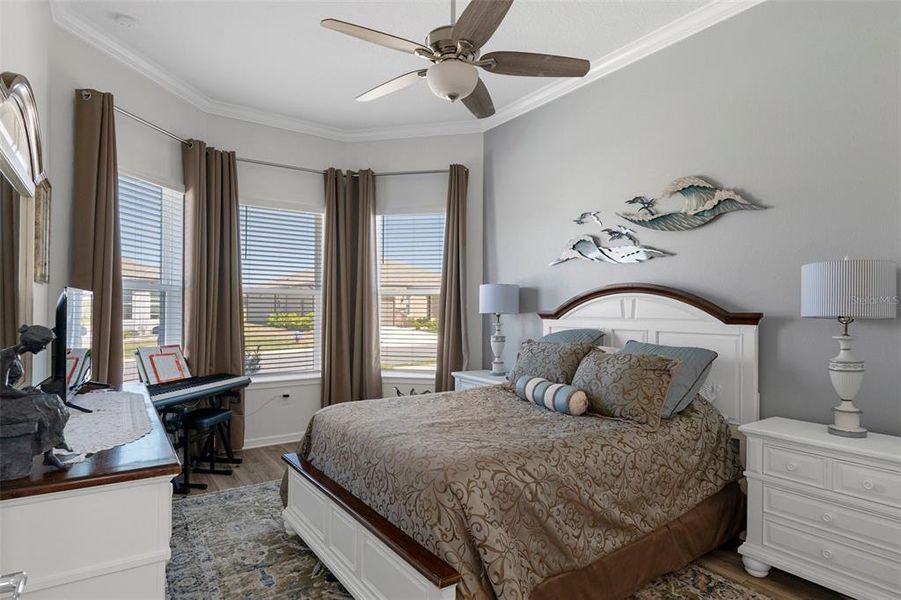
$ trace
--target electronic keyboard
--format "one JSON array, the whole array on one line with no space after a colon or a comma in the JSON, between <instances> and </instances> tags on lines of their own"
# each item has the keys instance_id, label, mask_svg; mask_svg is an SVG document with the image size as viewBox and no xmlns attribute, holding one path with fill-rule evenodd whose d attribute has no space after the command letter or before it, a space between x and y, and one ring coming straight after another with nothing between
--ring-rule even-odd
<instances>
[{"instance_id":1,"label":"electronic keyboard","mask_svg":"<svg viewBox=\"0 0 901 600\"><path fill-rule=\"evenodd\" d=\"M246 376L237 376L226 374L193 377L171 382L149 385L147 389L153 404L158 410L200 398L218 395L230 391L246 387L252 381Z\"/></svg>"}]
</instances>

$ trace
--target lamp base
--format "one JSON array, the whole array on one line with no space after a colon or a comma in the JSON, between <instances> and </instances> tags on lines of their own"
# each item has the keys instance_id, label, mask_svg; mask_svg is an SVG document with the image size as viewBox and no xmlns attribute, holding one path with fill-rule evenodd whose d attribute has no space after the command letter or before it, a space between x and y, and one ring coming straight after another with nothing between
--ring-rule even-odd
<instances>
[{"instance_id":1,"label":"lamp base","mask_svg":"<svg viewBox=\"0 0 901 600\"><path fill-rule=\"evenodd\" d=\"M840 428L835 425L830 424L827 428L828 433L838 436L852 438L866 438L869 432L864 428L860 428L849 430Z\"/></svg>"},{"instance_id":2,"label":"lamp base","mask_svg":"<svg viewBox=\"0 0 901 600\"><path fill-rule=\"evenodd\" d=\"M863 438L867 436L867 430L859 425L860 417L862 413L850 400L843 400L839 406L833 408L834 420L834 424L829 425L827 429L829 433L837 436L855 438Z\"/></svg>"},{"instance_id":3,"label":"lamp base","mask_svg":"<svg viewBox=\"0 0 901 600\"><path fill-rule=\"evenodd\" d=\"M851 345L855 338L847 334L847 319L843 322L844 330L842 335L833 337L839 342L840 348L839 354L830 360L828 366L829 375L834 388L841 400L840 405L833 408L834 424L828 426L828 433L838 436L856 438L862 438L867 436L867 430L860 426L860 416L863 412L855 406L853 401L861 387L865 370L864 362L858 359L853 353Z\"/></svg>"},{"instance_id":4,"label":"lamp base","mask_svg":"<svg viewBox=\"0 0 901 600\"><path fill-rule=\"evenodd\" d=\"M506 338L502 331L501 323L499 314L497 314L495 324L495 332L490 338L490 346L494 355L492 363L491 375L500 376L506 375L505 365L501 357L505 346Z\"/></svg>"}]
</instances>

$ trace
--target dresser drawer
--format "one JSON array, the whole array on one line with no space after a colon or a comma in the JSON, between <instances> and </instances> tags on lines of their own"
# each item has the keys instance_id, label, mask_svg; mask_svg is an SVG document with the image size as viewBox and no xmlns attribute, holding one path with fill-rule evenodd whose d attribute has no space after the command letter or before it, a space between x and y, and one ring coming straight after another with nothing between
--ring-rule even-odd
<instances>
[{"instance_id":1,"label":"dresser drawer","mask_svg":"<svg viewBox=\"0 0 901 600\"><path fill-rule=\"evenodd\" d=\"M853 509L766 485L764 489L764 511L768 514L794 519L829 532L852 538L897 552L901 552L901 521L895 521Z\"/></svg>"},{"instance_id":2,"label":"dresser drawer","mask_svg":"<svg viewBox=\"0 0 901 600\"><path fill-rule=\"evenodd\" d=\"M873 501L901 507L901 473L887 471L847 462L836 460L833 463L833 487L834 491Z\"/></svg>"},{"instance_id":3,"label":"dresser drawer","mask_svg":"<svg viewBox=\"0 0 901 600\"><path fill-rule=\"evenodd\" d=\"M821 457L791 449L767 444L764 448L764 461L763 470L765 474L774 476L820 487L824 487L826 478L826 459Z\"/></svg>"},{"instance_id":4,"label":"dresser drawer","mask_svg":"<svg viewBox=\"0 0 901 600\"><path fill-rule=\"evenodd\" d=\"M814 563L826 569L853 577L894 592L901 592L901 563L890 561L881 557L844 545L828 538L809 534L765 519L764 524L764 545L777 549Z\"/></svg>"}]
</instances>

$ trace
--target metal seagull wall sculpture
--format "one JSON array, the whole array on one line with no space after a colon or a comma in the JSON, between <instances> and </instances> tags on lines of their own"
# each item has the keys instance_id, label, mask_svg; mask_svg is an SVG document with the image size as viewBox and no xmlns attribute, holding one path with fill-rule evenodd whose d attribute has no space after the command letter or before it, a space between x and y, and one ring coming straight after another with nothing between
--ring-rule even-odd
<instances>
[{"instance_id":1,"label":"metal seagull wall sculpture","mask_svg":"<svg viewBox=\"0 0 901 600\"><path fill-rule=\"evenodd\" d=\"M549 264L553 266L574 259L580 259L592 262L603 262L617 264L632 264L644 262L656 257L671 256L672 254L655 248L641 245L633 230L621 225L616 228L601 229L611 241L626 239L631 243L626 245L610 246L603 246L593 235L582 235L572 239L568 242L567 246L557 258ZM573 222L584 224L587 216L598 225L603 226L596 211L592 213L585 213Z\"/></svg>"},{"instance_id":2,"label":"metal seagull wall sculpture","mask_svg":"<svg viewBox=\"0 0 901 600\"><path fill-rule=\"evenodd\" d=\"M681 231L697 228L728 212L744 210L760 210L768 208L744 198L733 190L720 189L700 177L683 177L672 182L662 193L661 200L680 199L684 202L680 210L661 212L657 200L640 196L625 202L629 204L641 204L639 211L632 213L620 213L619 216L635 224L649 229L673 231Z\"/></svg>"},{"instance_id":3,"label":"metal seagull wall sculpture","mask_svg":"<svg viewBox=\"0 0 901 600\"><path fill-rule=\"evenodd\" d=\"M602 227L604 226L599 217L599 211L594 211L590 212L583 212L578 218L573 220L574 223L581 225L586 224L590 220Z\"/></svg>"},{"instance_id":4,"label":"metal seagull wall sculpture","mask_svg":"<svg viewBox=\"0 0 901 600\"><path fill-rule=\"evenodd\" d=\"M602 231L607 234L610 240L614 241L622 239L627 239L634 244L638 246L639 242L635 234L635 231L624 226L620 225L615 228L606 228Z\"/></svg>"}]
</instances>

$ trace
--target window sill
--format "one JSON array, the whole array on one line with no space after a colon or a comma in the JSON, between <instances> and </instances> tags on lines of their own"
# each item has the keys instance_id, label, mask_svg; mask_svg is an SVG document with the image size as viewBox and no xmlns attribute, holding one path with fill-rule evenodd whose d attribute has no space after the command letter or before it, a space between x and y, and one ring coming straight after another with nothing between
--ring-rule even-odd
<instances>
[{"instance_id":1,"label":"window sill","mask_svg":"<svg viewBox=\"0 0 901 600\"><path fill-rule=\"evenodd\" d=\"M277 387L284 387L292 385L321 385L321 373L316 371L311 373L273 374L250 375L251 381L250 388L255 389L263 389ZM435 382L435 372L400 371L388 370L382 372L383 382L408 382L412 381L423 382Z\"/></svg>"},{"instance_id":2,"label":"window sill","mask_svg":"<svg viewBox=\"0 0 901 600\"><path fill-rule=\"evenodd\" d=\"M383 381L435 381L435 372L428 372L408 371L382 370L382 377Z\"/></svg>"},{"instance_id":3,"label":"window sill","mask_svg":"<svg viewBox=\"0 0 901 600\"><path fill-rule=\"evenodd\" d=\"M285 387L291 385L319 385L321 382L321 372L311 372L309 373L269 374L251 375L251 382L250 387L254 389L262 389L276 387Z\"/></svg>"}]
</instances>

